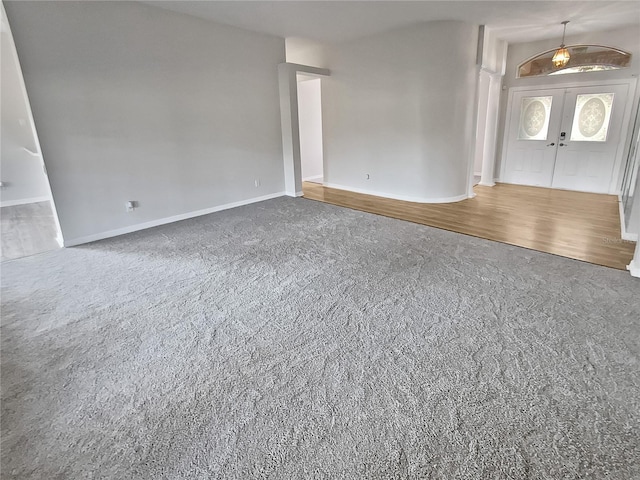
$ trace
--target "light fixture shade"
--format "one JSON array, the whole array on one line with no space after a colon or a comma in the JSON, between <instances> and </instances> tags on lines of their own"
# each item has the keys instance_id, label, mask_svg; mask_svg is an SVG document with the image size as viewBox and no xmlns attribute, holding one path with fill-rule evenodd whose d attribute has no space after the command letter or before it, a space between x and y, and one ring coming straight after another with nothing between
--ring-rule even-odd
<instances>
[{"instance_id":1,"label":"light fixture shade","mask_svg":"<svg viewBox=\"0 0 640 480\"><path fill-rule=\"evenodd\" d=\"M555 53L552 59L552 61L555 67L563 67L567 65L570 59L570 55L568 50L562 45Z\"/></svg>"}]
</instances>

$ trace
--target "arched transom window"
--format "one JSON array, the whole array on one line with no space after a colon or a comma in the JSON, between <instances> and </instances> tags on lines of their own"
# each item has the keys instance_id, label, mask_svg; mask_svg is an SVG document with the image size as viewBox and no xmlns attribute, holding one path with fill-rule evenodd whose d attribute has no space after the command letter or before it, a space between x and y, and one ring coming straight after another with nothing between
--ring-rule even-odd
<instances>
[{"instance_id":1,"label":"arched transom window","mask_svg":"<svg viewBox=\"0 0 640 480\"><path fill-rule=\"evenodd\" d=\"M557 67L553 64L552 59L557 48L544 52L533 57L520 64L517 71L517 78L575 73L621 69L629 66L631 61L631 54L615 48L599 45L571 45L566 47L570 54L570 59L566 66Z\"/></svg>"}]
</instances>

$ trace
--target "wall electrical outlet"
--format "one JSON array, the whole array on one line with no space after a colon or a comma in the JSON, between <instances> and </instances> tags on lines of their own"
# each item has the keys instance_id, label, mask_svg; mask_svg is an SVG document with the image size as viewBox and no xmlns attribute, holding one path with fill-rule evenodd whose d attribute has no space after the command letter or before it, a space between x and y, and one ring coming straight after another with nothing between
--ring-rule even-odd
<instances>
[{"instance_id":1,"label":"wall electrical outlet","mask_svg":"<svg viewBox=\"0 0 640 480\"><path fill-rule=\"evenodd\" d=\"M261 184L260 179L255 179L254 182L254 184L256 188L260 186Z\"/></svg>"},{"instance_id":2,"label":"wall electrical outlet","mask_svg":"<svg viewBox=\"0 0 640 480\"><path fill-rule=\"evenodd\" d=\"M370 174L366 174L366 179L369 180L370 178Z\"/></svg>"},{"instance_id":3,"label":"wall electrical outlet","mask_svg":"<svg viewBox=\"0 0 640 480\"><path fill-rule=\"evenodd\" d=\"M137 202L133 201L127 201L126 204L126 211L128 212L132 212L137 206Z\"/></svg>"}]
</instances>

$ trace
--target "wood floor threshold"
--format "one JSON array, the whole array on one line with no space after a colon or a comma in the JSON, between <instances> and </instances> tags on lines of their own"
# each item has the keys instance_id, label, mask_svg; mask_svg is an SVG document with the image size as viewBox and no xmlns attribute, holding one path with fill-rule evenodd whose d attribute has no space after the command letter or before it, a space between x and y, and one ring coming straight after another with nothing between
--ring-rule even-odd
<instances>
[{"instance_id":1,"label":"wood floor threshold","mask_svg":"<svg viewBox=\"0 0 640 480\"><path fill-rule=\"evenodd\" d=\"M392 199L327 187L317 183L303 182L304 198L375 214L542 252L625 271L633 256L636 243L621 239L618 201L617 196L498 183L493 187L475 185L474 190L476 197L453 203L441 204L425 204Z\"/></svg>"}]
</instances>

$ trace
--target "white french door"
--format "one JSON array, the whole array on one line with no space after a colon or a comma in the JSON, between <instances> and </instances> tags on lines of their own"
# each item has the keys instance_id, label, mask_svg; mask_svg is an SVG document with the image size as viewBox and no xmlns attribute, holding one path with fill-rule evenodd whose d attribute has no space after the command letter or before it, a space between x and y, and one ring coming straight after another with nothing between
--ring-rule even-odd
<instances>
[{"instance_id":1,"label":"white french door","mask_svg":"<svg viewBox=\"0 0 640 480\"><path fill-rule=\"evenodd\" d=\"M557 147L557 138L561 123L561 116L557 112L561 111L564 97L564 90L554 89L545 90L518 92L513 95L511 117L508 132L507 160L505 174L503 181L510 183L550 187L552 183Z\"/></svg>"},{"instance_id":2,"label":"white french door","mask_svg":"<svg viewBox=\"0 0 640 480\"><path fill-rule=\"evenodd\" d=\"M622 138L621 132L629 85L605 85L515 92L511 102L511 114L507 132L507 144L503 182L602 193L608 193L611 189L612 180Z\"/></svg>"}]
</instances>

